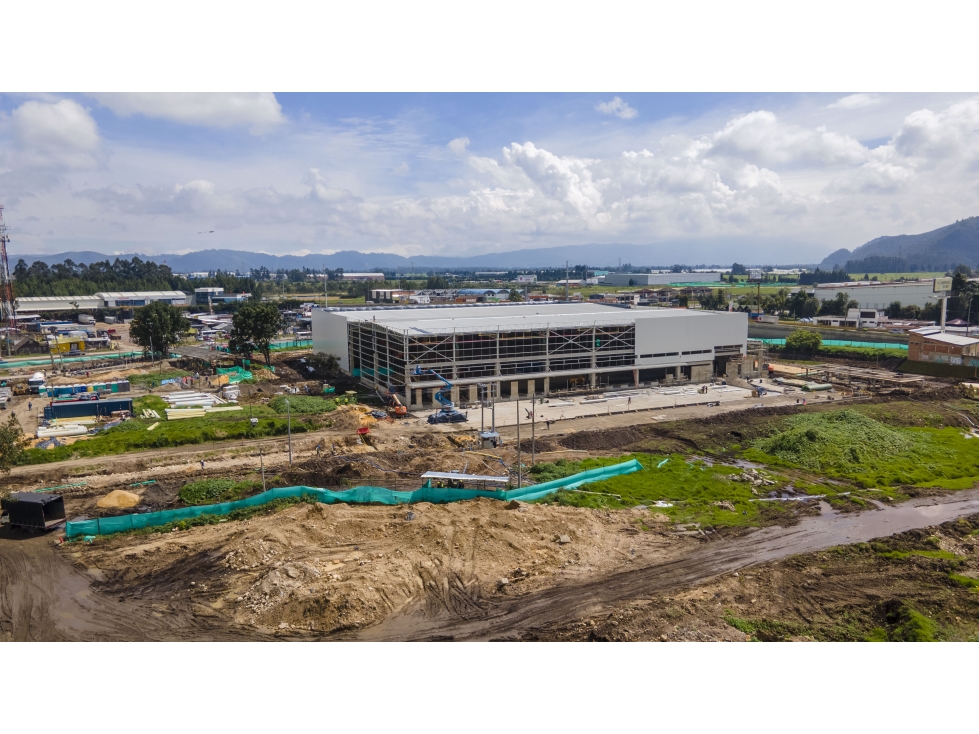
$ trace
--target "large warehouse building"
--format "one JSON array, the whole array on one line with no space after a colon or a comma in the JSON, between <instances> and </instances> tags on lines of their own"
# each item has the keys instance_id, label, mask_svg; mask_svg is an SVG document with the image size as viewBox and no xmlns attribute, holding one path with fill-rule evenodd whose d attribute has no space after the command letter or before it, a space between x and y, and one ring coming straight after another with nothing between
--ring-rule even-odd
<instances>
[{"instance_id":1,"label":"large warehouse building","mask_svg":"<svg viewBox=\"0 0 979 734\"><path fill-rule=\"evenodd\" d=\"M747 314L673 309L631 309L592 303L561 303L425 307L334 309L319 308L312 311L313 350L335 355L344 370L369 385L395 390L410 407L429 406L443 383L430 375L414 375L415 369L433 370L451 382L453 402L477 402L479 384L494 383L501 398L548 394L572 388L682 381L705 382L713 376L726 374L736 362L731 374L754 374L760 365L745 364L747 344Z\"/></svg>"},{"instance_id":2,"label":"large warehouse building","mask_svg":"<svg viewBox=\"0 0 979 734\"><path fill-rule=\"evenodd\" d=\"M839 293L847 293L850 299L857 301L858 308L884 310L893 302L899 302L904 306L914 305L922 308L934 302L934 294L935 279L928 279L914 282L875 283L871 282L833 283L821 284L812 288L813 295L820 300L834 300Z\"/></svg>"},{"instance_id":3,"label":"large warehouse building","mask_svg":"<svg viewBox=\"0 0 979 734\"><path fill-rule=\"evenodd\" d=\"M698 283L719 282L722 274L718 272L668 273L610 273L604 276L603 283L607 285L634 286L665 285L675 284Z\"/></svg>"}]
</instances>

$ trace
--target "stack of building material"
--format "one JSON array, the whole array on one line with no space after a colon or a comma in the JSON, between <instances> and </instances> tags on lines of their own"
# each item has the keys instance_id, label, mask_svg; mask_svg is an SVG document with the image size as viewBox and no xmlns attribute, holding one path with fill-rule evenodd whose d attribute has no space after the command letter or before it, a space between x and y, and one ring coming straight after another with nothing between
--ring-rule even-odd
<instances>
[{"instance_id":1,"label":"stack of building material","mask_svg":"<svg viewBox=\"0 0 979 734\"><path fill-rule=\"evenodd\" d=\"M35 436L39 439L55 437L81 436L87 434L88 430L85 426L76 424L67 424L58 426L44 427L39 427Z\"/></svg>"}]
</instances>

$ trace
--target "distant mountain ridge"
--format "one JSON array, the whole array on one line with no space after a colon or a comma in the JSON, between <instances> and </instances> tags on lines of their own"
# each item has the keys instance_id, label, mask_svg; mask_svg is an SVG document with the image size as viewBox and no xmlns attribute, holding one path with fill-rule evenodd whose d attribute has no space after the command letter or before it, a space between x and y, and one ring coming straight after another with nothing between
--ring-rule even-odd
<instances>
[{"instance_id":1,"label":"distant mountain ridge","mask_svg":"<svg viewBox=\"0 0 979 734\"><path fill-rule=\"evenodd\" d=\"M737 256L739 247L765 240L740 238L731 242L730 257L721 262L717 259L717 243L664 242L646 245L622 244L589 244L527 249L462 257L434 256L407 257L388 253L362 253L358 251L341 251L328 255L277 255L225 249L204 250L180 255L111 255L90 251L71 251L50 255L11 254L11 268L21 258L28 262L43 261L49 265L69 259L77 263L91 263L118 258L128 259L137 256L144 260L167 264L176 273L204 271L246 271L266 266L269 270L302 268L319 269L325 267L353 272L402 269L428 270L432 268L493 269L563 267L566 261L572 266L582 264L595 268L618 266L619 262L640 267L668 267L674 264L694 265L700 262L728 267L734 261L745 261ZM812 245L774 240L770 245L774 252L785 252L793 247L811 251Z\"/></svg>"},{"instance_id":2,"label":"distant mountain ridge","mask_svg":"<svg viewBox=\"0 0 979 734\"><path fill-rule=\"evenodd\" d=\"M851 267L854 271L867 269L861 262L873 258L867 264L874 262L889 262L894 266L903 261L904 269L925 270L946 270L962 263L974 268L979 267L979 217L970 217L931 231L914 235L883 236L872 240L850 251L845 249L837 250L825 258L819 266L825 269L830 269L835 266L846 267L848 263L854 263Z\"/></svg>"}]
</instances>

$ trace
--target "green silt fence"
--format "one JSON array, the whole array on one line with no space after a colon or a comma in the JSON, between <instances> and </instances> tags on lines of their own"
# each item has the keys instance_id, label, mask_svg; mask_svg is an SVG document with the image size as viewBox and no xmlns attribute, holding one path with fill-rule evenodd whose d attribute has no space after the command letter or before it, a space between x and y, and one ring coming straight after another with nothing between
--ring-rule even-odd
<instances>
[{"instance_id":1,"label":"green silt fence","mask_svg":"<svg viewBox=\"0 0 979 734\"><path fill-rule=\"evenodd\" d=\"M426 502L438 504L485 497L506 501L515 500L532 501L554 493L561 489L574 489L585 484L639 471L644 468L636 459L618 464L591 469L561 479L511 490L475 490L432 487L428 484L416 490L400 492L381 487L361 486L341 491L299 486L271 489L257 495L237 501L149 513L67 522L66 537L102 535L163 525L206 515L227 515L236 510L258 507L277 499L311 495L319 502L327 504L341 503L394 505Z\"/></svg>"}]
</instances>

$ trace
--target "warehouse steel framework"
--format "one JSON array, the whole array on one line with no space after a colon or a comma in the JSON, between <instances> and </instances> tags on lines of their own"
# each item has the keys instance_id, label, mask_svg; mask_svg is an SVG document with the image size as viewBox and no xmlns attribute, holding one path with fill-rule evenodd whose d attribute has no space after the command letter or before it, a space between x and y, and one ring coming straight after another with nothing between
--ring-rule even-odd
<instances>
[{"instance_id":1,"label":"warehouse steel framework","mask_svg":"<svg viewBox=\"0 0 979 734\"><path fill-rule=\"evenodd\" d=\"M494 385L495 394L503 398L530 395L546 395L573 389L591 389L612 385L636 386L653 382L702 381L726 372L730 361L744 358L747 336L747 318L742 314L652 309L634 310L588 304L524 305L359 310L319 309L313 315L314 350L335 353L344 369L364 383L398 392L411 407L430 404L442 383L412 374L417 367L436 372L453 382L452 401L458 403L476 403L480 384Z\"/></svg>"}]
</instances>

